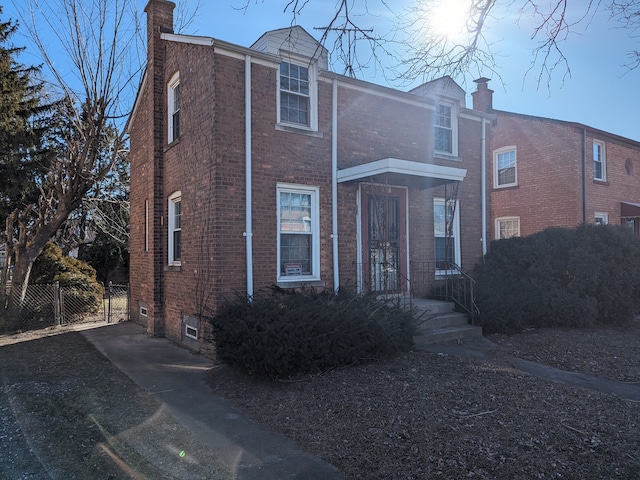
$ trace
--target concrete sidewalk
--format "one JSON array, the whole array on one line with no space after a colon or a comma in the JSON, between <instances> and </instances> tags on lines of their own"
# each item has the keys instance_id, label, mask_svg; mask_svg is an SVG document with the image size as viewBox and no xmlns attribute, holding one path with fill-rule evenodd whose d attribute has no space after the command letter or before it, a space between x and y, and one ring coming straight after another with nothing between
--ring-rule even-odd
<instances>
[{"instance_id":1,"label":"concrete sidewalk","mask_svg":"<svg viewBox=\"0 0 640 480\"><path fill-rule=\"evenodd\" d=\"M239 480L281 480L285 479L330 480L344 478L335 467L297 448L292 440L264 428L237 411L222 398L215 395L205 382L206 371L213 365L211 361L178 346L167 340L148 336L143 327L130 321L81 332L96 348L139 386L155 397L202 443L215 451L222 464L219 468L232 472L232 478Z\"/></svg>"}]
</instances>

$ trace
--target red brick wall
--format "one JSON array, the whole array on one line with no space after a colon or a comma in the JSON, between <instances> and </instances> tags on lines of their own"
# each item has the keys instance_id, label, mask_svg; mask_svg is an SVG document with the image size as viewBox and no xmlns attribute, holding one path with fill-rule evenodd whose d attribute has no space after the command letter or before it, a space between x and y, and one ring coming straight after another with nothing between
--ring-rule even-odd
<instances>
[{"instance_id":1,"label":"red brick wall","mask_svg":"<svg viewBox=\"0 0 640 480\"><path fill-rule=\"evenodd\" d=\"M581 184L581 175L582 153L581 136L573 126L549 120L510 114L502 112L494 112L498 115L497 125L492 128L490 167L487 172L489 185L491 189L491 238L495 238L495 218L509 216L520 216L520 236L529 235L550 226L569 226L574 227L582 221ZM495 188L494 181L494 150L513 145L517 146L517 187Z\"/></svg>"},{"instance_id":2,"label":"red brick wall","mask_svg":"<svg viewBox=\"0 0 640 480\"><path fill-rule=\"evenodd\" d=\"M544 118L513 114L505 112L495 112L498 117L497 125L492 129L491 151L510 145L517 146L517 163L518 187L493 188L491 195L491 223L492 239L495 234L495 218L509 216L520 216L520 232L522 236L530 235L549 226L558 226L572 228L583 222L583 178L582 173L583 151L583 135L586 131L586 222L594 223L596 212L609 213L609 223L620 224L620 201L640 202L640 144L566 123ZM606 146L607 182L593 181L593 144L594 136ZM492 167L488 173L490 181L493 186L493 155L491 155Z\"/></svg>"},{"instance_id":3,"label":"red brick wall","mask_svg":"<svg viewBox=\"0 0 640 480\"><path fill-rule=\"evenodd\" d=\"M180 342L183 317L212 314L222 300L233 299L236 292L246 292L245 183L245 60L224 55L211 47L159 41L154 46L157 66L162 65L161 75L151 76L141 93L131 129L132 167L132 304L142 301L152 305L148 316L156 321L150 331ZM333 287L333 263L331 191L331 82L318 81L318 134L311 135L276 129L276 67L253 63L251 67L253 283L255 293L274 284L277 276L276 187L279 182L319 187L321 278L329 289ZM389 157L467 169L467 175L459 190L462 236L463 266L469 268L481 259L480 159L481 121L461 118L459 126L459 160L433 158L432 111L426 103L399 101L366 91L340 87L338 91L338 161L340 169ZM408 205L411 261L433 261L433 197L444 195L442 187L421 189L410 185ZM339 184L338 204L340 283L356 285L357 184ZM182 258L180 267L167 267L167 220L169 195L179 190L182 195ZM180 140L167 146L166 84L178 71L180 75L181 107ZM149 197L153 231L150 252L144 253L144 199Z\"/></svg>"}]
</instances>

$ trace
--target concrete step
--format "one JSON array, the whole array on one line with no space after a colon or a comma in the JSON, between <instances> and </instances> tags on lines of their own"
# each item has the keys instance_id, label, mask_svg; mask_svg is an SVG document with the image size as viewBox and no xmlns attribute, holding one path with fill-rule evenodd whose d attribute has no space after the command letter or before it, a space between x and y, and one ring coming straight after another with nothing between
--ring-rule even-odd
<instances>
[{"instance_id":1,"label":"concrete step","mask_svg":"<svg viewBox=\"0 0 640 480\"><path fill-rule=\"evenodd\" d=\"M411 302L412 307L419 313L424 312L431 315L437 315L437 314L453 312L454 308L454 302L449 302L437 300L418 298L413 298Z\"/></svg>"},{"instance_id":2,"label":"concrete step","mask_svg":"<svg viewBox=\"0 0 640 480\"><path fill-rule=\"evenodd\" d=\"M458 312L441 313L434 316L427 312L419 319L418 330L426 330L449 327L462 326L468 325L468 318L466 314Z\"/></svg>"},{"instance_id":3,"label":"concrete step","mask_svg":"<svg viewBox=\"0 0 640 480\"><path fill-rule=\"evenodd\" d=\"M463 325L465 326L460 326L437 328L425 330L421 332L414 337L414 344L427 344L443 342L454 340L470 339L475 338L482 337L482 327L471 325Z\"/></svg>"}]
</instances>

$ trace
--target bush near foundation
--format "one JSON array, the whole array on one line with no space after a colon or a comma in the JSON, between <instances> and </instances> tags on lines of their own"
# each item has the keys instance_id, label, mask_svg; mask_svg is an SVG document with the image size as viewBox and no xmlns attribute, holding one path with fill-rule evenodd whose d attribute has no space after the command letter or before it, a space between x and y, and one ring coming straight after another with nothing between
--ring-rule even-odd
<instances>
[{"instance_id":1,"label":"bush near foundation","mask_svg":"<svg viewBox=\"0 0 640 480\"><path fill-rule=\"evenodd\" d=\"M574 229L552 227L528 237L494 241L483 263L475 273L477 284L476 297L480 312L480 319L486 332L511 332L531 327L584 326L622 324L630 321L640 310L640 240L627 228L612 225L600 226L586 224Z\"/></svg>"},{"instance_id":2,"label":"bush near foundation","mask_svg":"<svg viewBox=\"0 0 640 480\"><path fill-rule=\"evenodd\" d=\"M343 290L338 295L328 291L301 290L296 291L275 289L257 294L250 304L246 298L241 298L220 308L215 317L210 319L218 359L257 377L266 378L282 378L302 373L313 373L325 371L331 368L379 358L409 349L412 345L415 326L412 315L398 307Z\"/></svg>"}]
</instances>

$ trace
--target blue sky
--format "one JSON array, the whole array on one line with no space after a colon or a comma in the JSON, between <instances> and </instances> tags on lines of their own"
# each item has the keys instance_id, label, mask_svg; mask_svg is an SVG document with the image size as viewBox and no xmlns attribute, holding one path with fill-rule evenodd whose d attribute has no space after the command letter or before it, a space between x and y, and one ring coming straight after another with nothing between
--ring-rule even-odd
<instances>
[{"instance_id":1,"label":"blue sky","mask_svg":"<svg viewBox=\"0 0 640 480\"><path fill-rule=\"evenodd\" d=\"M536 80L537 69L527 74L535 42L530 40L532 18L519 18L515 11L510 15L489 24L488 37L497 56L498 70L502 81L489 72L481 74L492 78L490 86L494 91L494 107L501 110L578 122L636 140L640 142L640 69L628 72L624 65L628 60L626 53L634 49L640 49L640 31L634 37L607 21L607 13L599 14L583 25L562 46L569 62L571 76L563 79L564 70L560 68L548 85L546 79L539 85ZM198 17L183 33L209 36L248 47L266 31L291 25L291 14L282 12L288 0L185 0L186 9L192 9L199 3ZM326 25L332 16L337 0L310 0L296 22L317 38L321 34L314 28ZM388 33L394 25L391 15L381 7L379 1L369 0L370 15L355 19L361 26L370 27L378 34ZM390 80L393 76L388 69L384 73L378 68L370 68L358 76L364 80L405 90L412 87ZM455 78L469 94L476 88L472 80L480 75L476 71L465 78ZM389 2L395 11L402 11L410 5L410 0L394 0ZM10 3L4 9L2 20L17 16ZM147 0L135 0L141 13ZM15 44L26 44L28 39L23 42L16 38ZM467 106L471 106L471 100L468 94ZM248 3L246 11L241 8Z\"/></svg>"}]
</instances>

